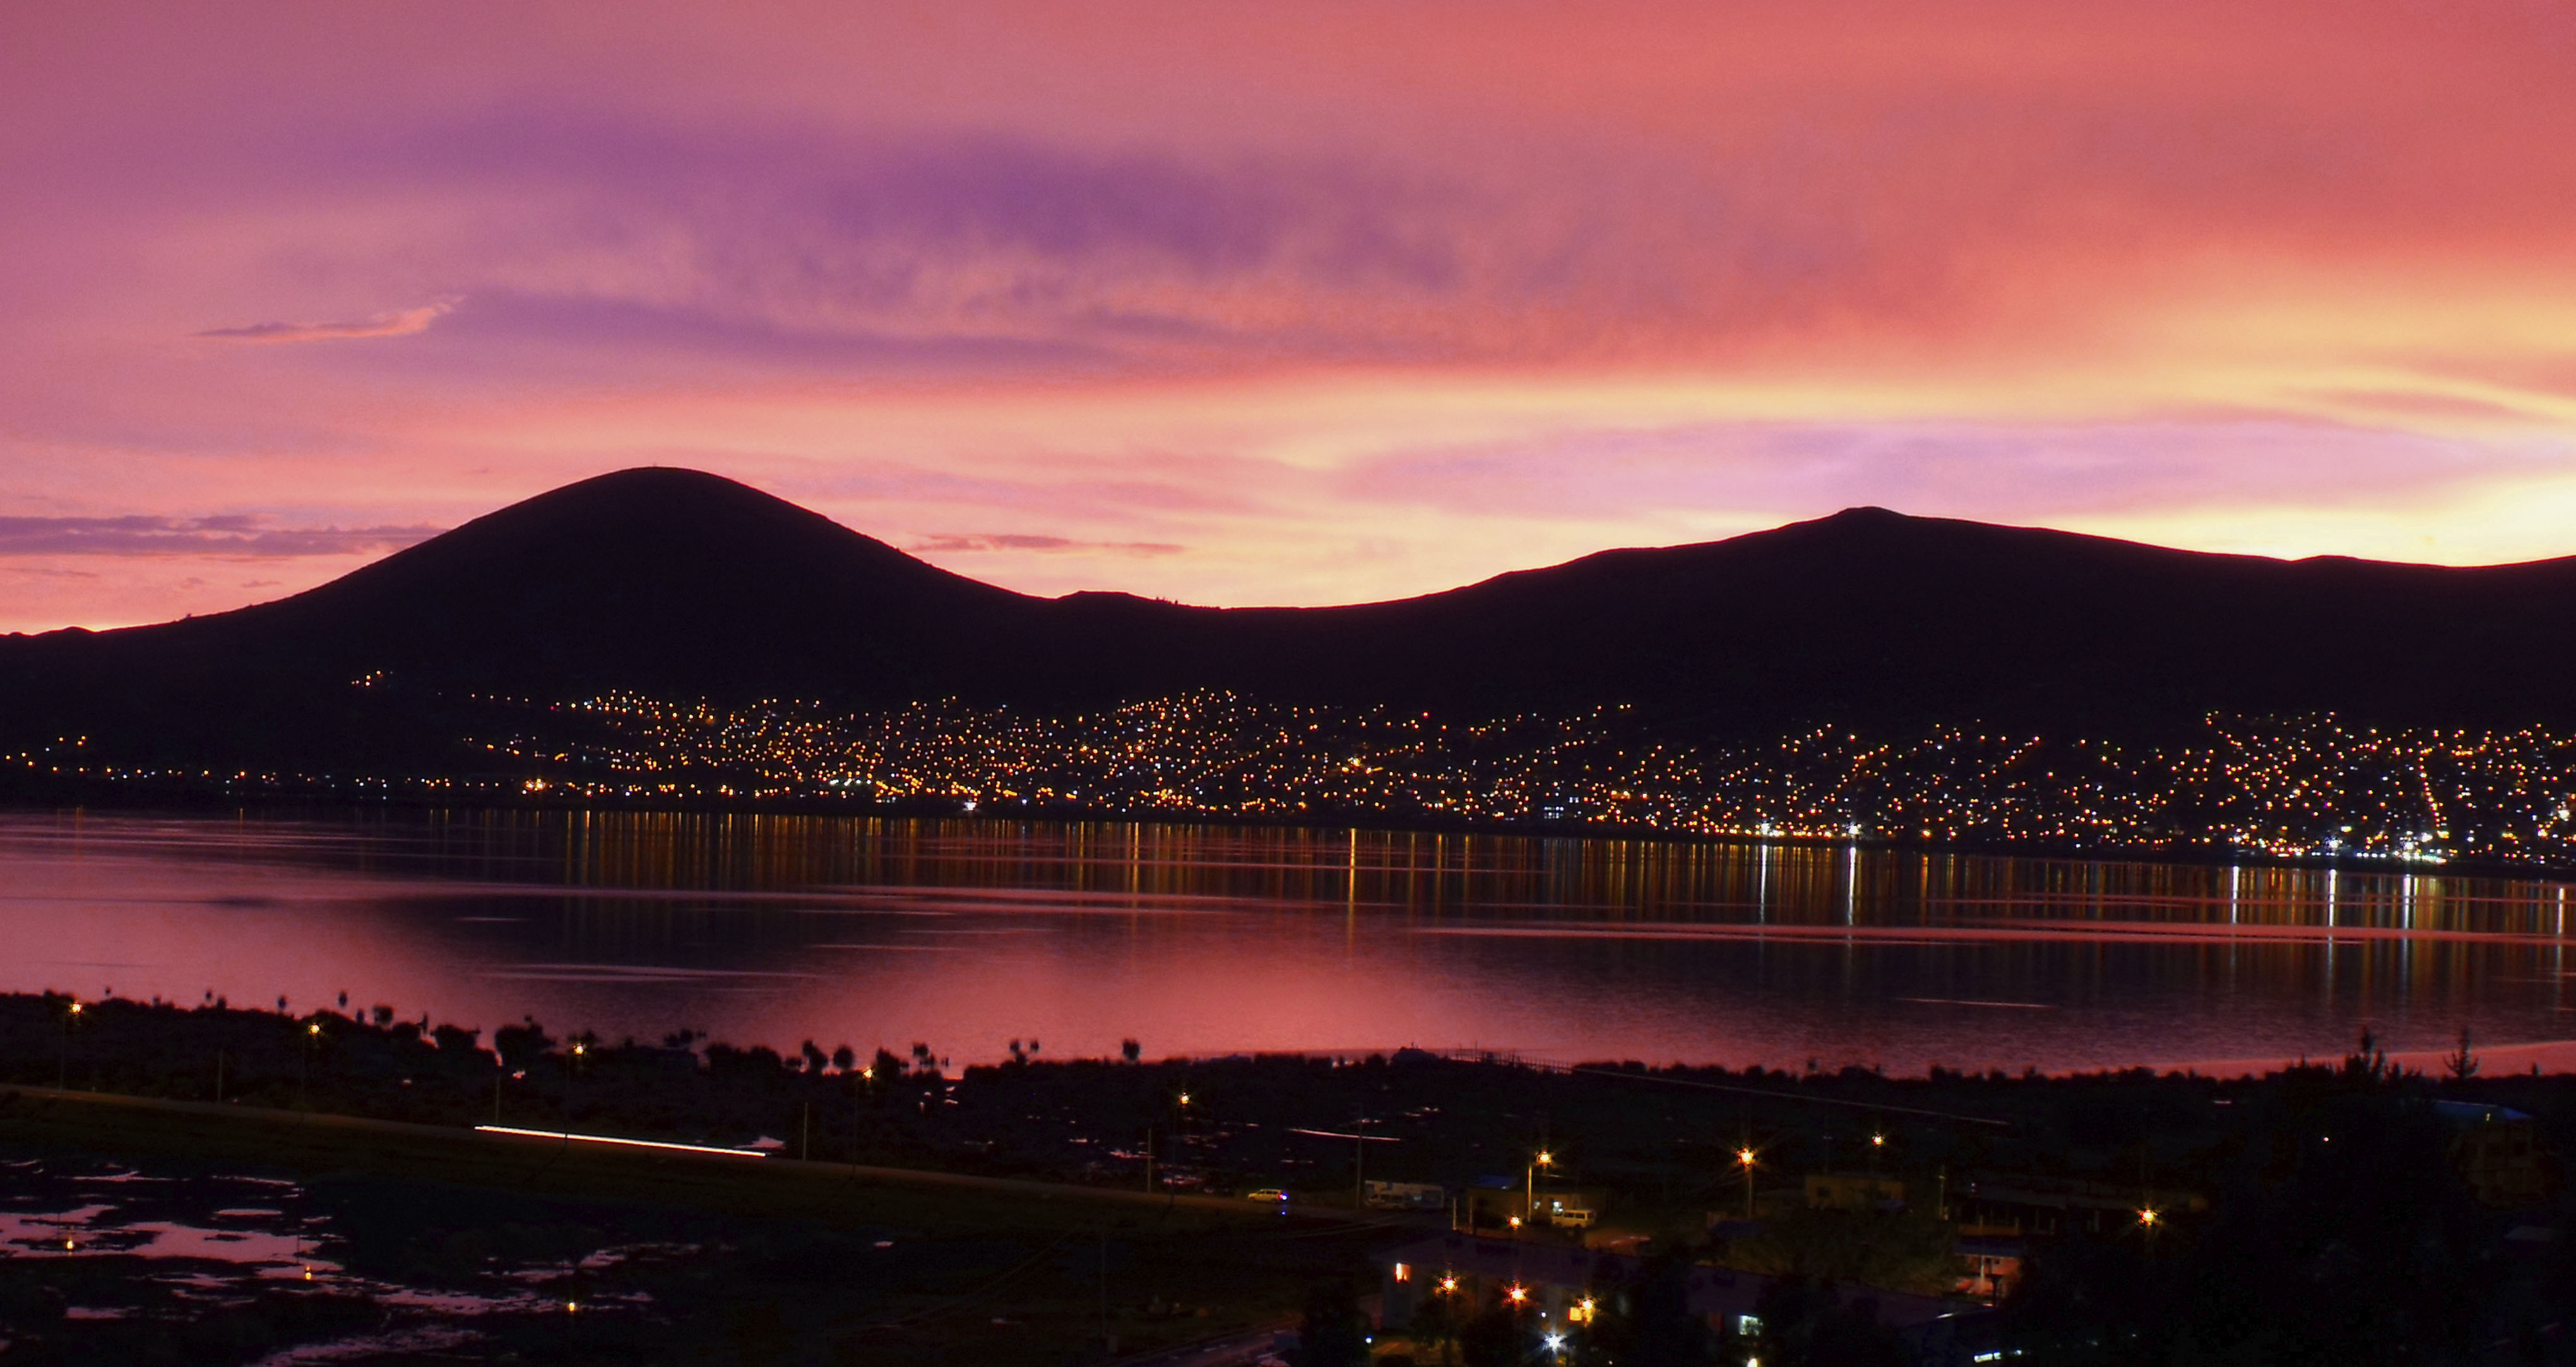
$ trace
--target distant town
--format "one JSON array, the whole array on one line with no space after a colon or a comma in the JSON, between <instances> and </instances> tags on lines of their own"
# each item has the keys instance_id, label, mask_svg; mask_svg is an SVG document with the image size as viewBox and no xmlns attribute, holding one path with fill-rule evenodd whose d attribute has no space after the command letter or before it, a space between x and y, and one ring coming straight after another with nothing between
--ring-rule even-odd
<instances>
[{"instance_id":1,"label":"distant town","mask_svg":"<svg viewBox=\"0 0 2576 1367\"><path fill-rule=\"evenodd\" d=\"M1955 726L1888 735L1821 726L1754 743L1680 743L1621 706L1470 721L1391 709L1279 704L1225 691L1196 691L1096 711L1050 714L945 701L856 713L789 699L733 708L619 692L566 702L477 697L488 723L466 741L489 760L445 775L230 774L117 764L80 737L0 757L21 775L175 792L611 802L810 802L995 813L1569 827L1698 835L2139 850L2184 854L2563 865L2576 860L2576 737L2537 727L2507 730L2355 727L2329 715L2208 715L2193 732L2160 745L2002 734Z\"/></svg>"}]
</instances>

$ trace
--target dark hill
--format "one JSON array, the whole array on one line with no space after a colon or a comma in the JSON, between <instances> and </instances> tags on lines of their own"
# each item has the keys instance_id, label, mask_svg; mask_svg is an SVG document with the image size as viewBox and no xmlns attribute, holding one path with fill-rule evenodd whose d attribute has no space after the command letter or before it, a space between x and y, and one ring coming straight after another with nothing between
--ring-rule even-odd
<instances>
[{"instance_id":1,"label":"dark hill","mask_svg":"<svg viewBox=\"0 0 2576 1367\"><path fill-rule=\"evenodd\" d=\"M1326 609L1202 610L1102 592L1039 600L956 576L747 486L696 472L647 468L591 479L509 507L306 594L230 613L143 628L0 639L0 747L79 732L132 759L316 766L425 761L460 732L454 710L473 692L560 700L611 687L724 699L804 695L858 706L946 695L1040 707L1095 703L1212 684L1288 699L1498 710L1635 702L1646 717L1695 732L1765 731L1804 720L1878 724L1946 720L2134 734L2222 710L2330 710L2390 723L2576 723L2576 559L2457 570L2326 558L2295 562L2181 552L2089 537L1861 510L1712 544L1606 553L1414 600Z\"/></svg>"}]
</instances>

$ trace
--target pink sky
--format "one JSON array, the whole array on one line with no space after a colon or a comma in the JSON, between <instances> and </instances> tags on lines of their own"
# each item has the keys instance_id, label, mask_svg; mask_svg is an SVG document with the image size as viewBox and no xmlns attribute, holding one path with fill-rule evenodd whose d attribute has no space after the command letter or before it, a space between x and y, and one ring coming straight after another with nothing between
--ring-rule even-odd
<instances>
[{"instance_id":1,"label":"pink sky","mask_svg":"<svg viewBox=\"0 0 2576 1367\"><path fill-rule=\"evenodd\" d=\"M743 478L961 572L1039 593L1102 586L1210 603L1323 603L1422 592L1613 546L1709 539L1863 503L2220 549L2478 563L2576 552L2576 11L2560 4L1560 4L294 5L220 5L13 5L0 23L0 630L142 622L280 596L505 502L614 467L681 463Z\"/></svg>"}]
</instances>

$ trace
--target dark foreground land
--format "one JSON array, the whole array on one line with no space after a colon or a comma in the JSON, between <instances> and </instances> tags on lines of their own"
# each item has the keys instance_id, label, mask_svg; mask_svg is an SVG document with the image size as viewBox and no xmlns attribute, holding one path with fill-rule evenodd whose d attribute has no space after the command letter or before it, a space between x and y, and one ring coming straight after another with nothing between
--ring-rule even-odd
<instances>
[{"instance_id":1,"label":"dark foreground land","mask_svg":"<svg viewBox=\"0 0 2576 1367\"><path fill-rule=\"evenodd\" d=\"M2576 1149L2576 1076L2477 1076L2469 1055L2434 1079L2391 1069L2367 1047L2344 1062L2240 1081L2135 1072L2071 1078L1661 1069L1630 1063L1564 1070L1428 1056L1011 1063L945 1077L927 1046L908 1057L549 1038L531 1022L492 1035L392 1021L390 1011L314 1015L24 996L0 999L1 1150L12 1202L116 1159L157 1178L273 1173L312 1206L324 1273L308 1286L292 1268L248 1291L107 1295L148 1281L143 1253L56 1256L23 1219L0 1238L1 1361L257 1361L288 1346L407 1331L373 1360L1071 1363L1151 1350L1214 1338L1257 1349L1268 1327L1306 1324L1315 1362L1397 1351L1415 1362L1975 1362L2459 1362L2576 1362L2569 1203L2554 1157ZM1473 1277L1429 1300L1393 1280L1392 1261L1470 1222L1502 1266L1584 1243L1605 1254L1558 1300L1532 1276ZM664 1154L474 1134L502 1124L724 1147L767 1141L768 1158ZM1693 1265L1755 1273L1760 1323L1709 1314L1676 1291ZM416 1308L422 1295L512 1292L514 1308L442 1319ZM1947 1315L1939 1337L1872 1321L1901 1296ZM1363 1210L1363 1179L1413 1183L1422 1211ZM1385 1293L1374 1345L1335 1329ZM1601 1314L1577 1326L1535 1315L1597 1294ZM1242 1194L1278 1187L1293 1215Z\"/></svg>"},{"instance_id":2,"label":"dark foreground land","mask_svg":"<svg viewBox=\"0 0 2576 1367\"><path fill-rule=\"evenodd\" d=\"M140 1206L136 1220L16 1223L0 1259L0 1362L193 1364L295 1360L390 1362L735 1363L1091 1363L1201 1343L1262 1345L1294 1324L1307 1286L1345 1277L1381 1228L1344 1219L1294 1219L1251 1205L918 1176L787 1160L658 1153L482 1135L467 1129L23 1088L0 1094L0 1172L13 1205L96 1211L96 1196ZM245 1247L196 1258L151 1247L174 1226L236 1238ZM255 1263L262 1213L305 1229L286 1259ZM208 1209L226 1194L281 1210Z\"/></svg>"}]
</instances>

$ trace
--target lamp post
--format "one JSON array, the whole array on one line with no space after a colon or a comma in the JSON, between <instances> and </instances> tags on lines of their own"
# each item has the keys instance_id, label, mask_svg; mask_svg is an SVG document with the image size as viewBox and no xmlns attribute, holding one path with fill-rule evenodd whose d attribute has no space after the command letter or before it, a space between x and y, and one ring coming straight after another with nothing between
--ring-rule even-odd
<instances>
[{"instance_id":1,"label":"lamp post","mask_svg":"<svg viewBox=\"0 0 2576 1367\"><path fill-rule=\"evenodd\" d=\"M576 1038L570 1045L566 1083L562 1110L563 1116L562 1122L565 1133L564 1148L568 1151L574 1101L574 1091L586 1058L586 1043Z\"/></svg>"},{"instance_id":2,"label":"lamp post","mask_svg":"<svg viewBox=\"0 0 2576 1367\"><path fill-rule=\"evenodd\" d=\"M318 1020L309 1022L302 1053L299 1074L298 1109L309 1109L307 1101L310 1067L313 1049L321 1032L321 1025Z\"/></svg>"},{"instance_id":3,"label":"lamp post","mask_svg":"<svg viewBox=\"0 0 2576 1367\"><path fill-rule=\"evenodd\" d=\"M1536 1225L1535 1192L1535 1172L1552 1164L1552 1155L1543 1149L1535 1154L1533 1161L1525 1171L1525 1180L1528 1186L1525 1195L1524 1228Z\"/></svg>"},{"instance_id":4,"label":"lamp post","mask_svg":"<svg viewBox=\"0 0 2576 1367\"><path fill-rule=\"evenodd\" d=\"M1365 1193L1364 1160L1366 1138L1365 1127L1370 1124L1381 1123L1371 1118L1361 1117L1354 1121L1355 1166L1354 1171L1354 1212L1364 1212L1367 1208Z\"/></svg>"},{"instance_id":5,"label":"lamp post","mask_svg":"<svg viewBox=\"0 0 2576 1367\"><path fill-rule=\"evenodd\" d=\"M66 1013L58 1067L58 1090L67 1090L68 1064L68 1052L73 1030L83 1009L82 1003L75 998L69 1002Z\"/></svg>"},{"instance_id":6,"label":"lamp post","mask_svg":"<svg viewBox=\"0 0 2576 1367\"><path fill-rule=\"evenodd\" d=\"M1742 1172L1745 1188L1745 1219L1749 1221L1755 1218L1755 1205L1754 1178L1757 1156L1756 1151L1748 1145L1738 1150L1737 1159Z\"/></svg>"}]
</instances>

